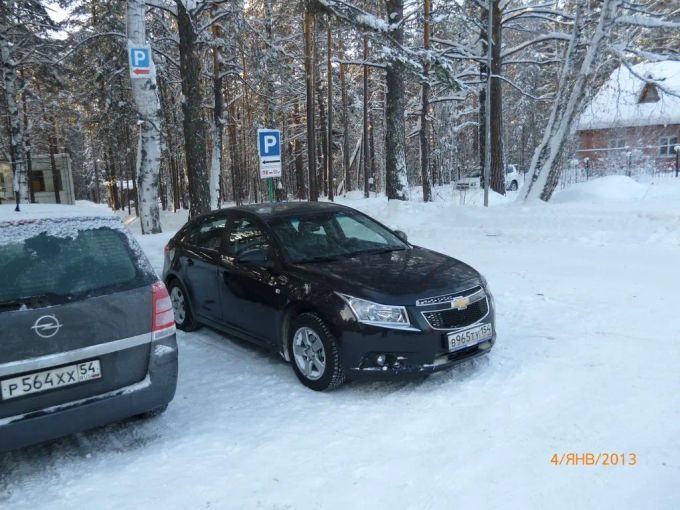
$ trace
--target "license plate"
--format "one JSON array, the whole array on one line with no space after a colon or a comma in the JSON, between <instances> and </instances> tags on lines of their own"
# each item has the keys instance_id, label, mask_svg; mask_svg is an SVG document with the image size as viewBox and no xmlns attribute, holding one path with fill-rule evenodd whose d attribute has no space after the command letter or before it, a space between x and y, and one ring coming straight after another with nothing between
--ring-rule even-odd
<instances>
[{"instance_id":1,"label":"license plate","mask_svg":"<svg viewBox=\"0 0 680 510\"><path fill-rule=\"evenodd\" d=\"M456 351L479 343L491 337L492 335L492 326L490 323L486 323L456 332L450 333L447 336L449 351Z\"/></svg>"},{"instance_id":2,"label":"license plate","mask_svg":"<svg viewBox=\"0 0 680 510\"><path fill-rule=\"evenodd\" d=\"M38 372L0 381L0 387L3 400L6 400L62 387L81 383L92 380L101 378L100 360L93 360L85 362Z\"/></svg>"}]
</instances>

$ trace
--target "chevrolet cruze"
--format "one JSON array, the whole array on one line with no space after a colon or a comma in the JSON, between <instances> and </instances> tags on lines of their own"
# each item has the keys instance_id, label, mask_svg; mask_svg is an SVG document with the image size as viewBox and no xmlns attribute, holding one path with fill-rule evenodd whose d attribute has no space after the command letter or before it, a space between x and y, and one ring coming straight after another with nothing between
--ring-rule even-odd
<instances>
[{"instance_id":1,"label":"chevrolet cruze","mask_svg":"<svg viewBox=\"0 0 680 510\"><path fill-rule=\"evenodd\" d=\"M292 366L301 383L314 390L329 390L346 381L363 377L384 378L436 372L490 351L495 341L493 299L484 278L473 268L457 259L410 244L404 233L391 230L357 210L331 203L280 203L229 208L203 215L187 223L166 245L163 278L169 290L178 328L189 331L203 324L278 351Z\"/></svg>"}]
</instances>

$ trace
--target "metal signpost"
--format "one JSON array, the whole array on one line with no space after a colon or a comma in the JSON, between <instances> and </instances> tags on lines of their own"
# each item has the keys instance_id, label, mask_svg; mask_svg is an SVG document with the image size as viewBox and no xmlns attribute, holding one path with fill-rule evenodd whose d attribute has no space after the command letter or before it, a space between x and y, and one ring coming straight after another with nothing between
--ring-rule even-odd
<instances>
[{"instance_id":1,"label":"metal signpost","mask_svg":"<svg viewBox=\"0 0 680 510\"><path fill-rule=\"evenodd\" d=\"M155 79L155 66L152 59L152 52L149 45L145 45L129 43L128 48L129 65L130 77L133 79Z\"/></svg>"},{"instance_id":2,"label":"metal signpost","mask_svg":"<svg viewBox=\"0 0 680 510\"><path fill-rule=\"evenodd\" d=\"M282 175L281 152L281 134L280 130L272 129L258 129L257 133L258 137L258 150L260 161L260 178L268 180L268 190L269 202L273 201L274 193L273 178L280 178Z\"/></svg>"}]
</instances>

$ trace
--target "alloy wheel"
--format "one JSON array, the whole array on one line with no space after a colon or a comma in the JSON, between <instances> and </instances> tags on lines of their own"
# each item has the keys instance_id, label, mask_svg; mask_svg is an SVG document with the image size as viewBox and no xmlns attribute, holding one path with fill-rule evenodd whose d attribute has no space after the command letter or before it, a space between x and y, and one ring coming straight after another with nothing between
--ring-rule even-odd
<instances>
[{"instance_id":1,"label":"alloy wheel","mask_svg":"<svg viewBox=\"0 0 680 510\"><path fill-rule=\"evenodd\" d=\"M306 327L301 327L296 332L293 338L293 353L296 365L302 374L309 380L319 380L324 374L326 366L326 353L322 342L318 334L310 328Z\"/></svg>"},{"instance_id":2,"label":"alloy wheel","mask_svg":"<svg viewBox=\"0 0 680 510\"><path fill-rule=\"evenodd\" d=\"M186 319L186 305L184 296L182 290L178 286L174 286L171 291L170 296L171 300L176 323L179 325L182 325Z\"/></svg>"}]
</instances>

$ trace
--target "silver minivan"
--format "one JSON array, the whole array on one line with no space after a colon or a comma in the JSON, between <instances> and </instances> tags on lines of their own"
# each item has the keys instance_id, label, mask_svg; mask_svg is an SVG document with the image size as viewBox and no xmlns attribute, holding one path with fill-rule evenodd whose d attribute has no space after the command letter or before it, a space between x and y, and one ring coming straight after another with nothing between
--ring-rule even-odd
<instances>
[{"instance_id":1,"label":"silver minivan","mask_svg":"<svg viewBox=\"0 0 680 510\"><path fill-rule=\"evenodd\" d=\"M31 204L23 206L23 212L15 213L12 206L0 206L0 451L12 450L137 415L156 414L165 408L174 396L177 378L177 349L173 311L167 292L134 239L120 220L105 209L90 206L46 205Z\"/></svg>"}]
</instances>

